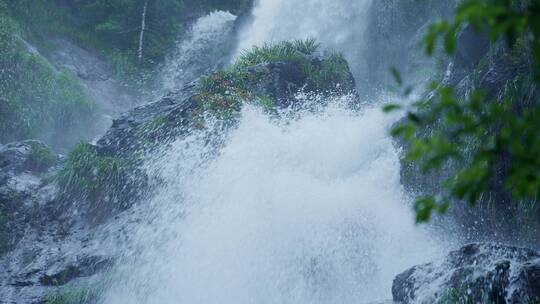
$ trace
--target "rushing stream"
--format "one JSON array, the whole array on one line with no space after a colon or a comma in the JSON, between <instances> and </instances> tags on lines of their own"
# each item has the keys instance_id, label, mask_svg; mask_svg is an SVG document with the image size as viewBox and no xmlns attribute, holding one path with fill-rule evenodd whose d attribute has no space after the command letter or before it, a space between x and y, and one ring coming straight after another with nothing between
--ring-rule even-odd
<instances>
[{"instance_id":1,"label":"rushing stream","mask_svg":"<svg viewBox=\"0 0 540 304\"><path fill-rule=\"evenodd\" d=\"M104 302L112 304L135 303L161 304L184 303L188 304L369 303L391 299L391 286L394 276L411 265L428 261L440 255L444 246L432 239L428 232L414 225L408 197L400 185L399 168L399 152L388 135L389 126L397 119L383 114L378 102L367 103L361 111L350 110L337 98L322 110L294 113L294 118L274 118L252 107L244 107L237 127L218 136L219 147L208 144L208 134L197 130L147 161L147 170L161 183L150 204L145 221L137 227L135 243L117 268L112 287L104 296ZM267 41L311 37L346 54L357 76L361 71L362 33L370 1L336 1L314 0L306 1L260 0L254 9L254 20L241 31L237 51ZM193 50L189 47L201 48L199 41L217 38L234 18L226 13L215 13L196 23L188 41L178 47L176 63L184 63ZM167 78L171 83L178 80L180 73Z\"/></svg>"}]
</instances>

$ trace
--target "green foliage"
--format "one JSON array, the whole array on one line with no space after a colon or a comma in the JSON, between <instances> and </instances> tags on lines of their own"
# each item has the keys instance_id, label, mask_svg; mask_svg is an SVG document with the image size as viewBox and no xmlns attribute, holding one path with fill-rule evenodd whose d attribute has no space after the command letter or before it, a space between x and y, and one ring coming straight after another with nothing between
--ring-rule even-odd
<instances>
[{"instance_id":1,"label":"green foliage","mask_svg":"<svg viewBox=\"0 0 540 304\"><path fill-rule=\"evenodd\" d=\"M448 290L438 299L437 304L486 304L491 303L484 295L479 297L483 300L479 301L475 300L475 295L471 295L471 291L467 292L467 289L456 288L452 288Z\"/></svg>"},{"instance_id":2,"label":"green foliage","mask_svg":"<svg viewBox=\"0 0 540 304\"><path fill-rule=\"evenodd\" d=\"M258 102L260 106L264 109L269 110L273 108L274 104L274 102L272 98L266 95L261 95L263 96L258 96Z\"/></svg>"},{"instance_id":3,"label":"green foliage","mask_svg":"<svg viewBox=\"0 0 540 304\"><path fill-rule=\"evenodd\" d=\"M273 44L265 44L261 47L255 46L251 50L243 52L239 58L235 63L235 68L241 69L263 63L284 61L305 60L306 56L314 54L320 46L314 39L310 38L305 40L284 41Z\"/></svg>"},{"instance_id":4,"label":"green foliage","mask_svg":"<svg viewBox=\"0 0 540 304\"><path fill-rule=\"evenodd\" d=\"M337 89L332 85L346 83L350 77L348 64L341 53L329 53L324 61L322 61L320 65L315 65L310 63L305 66L307 76L310 81L312 81L314 86L322 90L332 90Z\"/></svg>"},{"instance_id":5,"label":"green foliage","mask_svg":"<svg viewBox=\"0 0 540 304\"><path fill-rule=\"evenodd\" d=\"M26 46L19 36L20 30L17 24L10 18L0 12L0 68L2 72L0 76L0 127L3 131L0 135L0 142L5 142L30 138L38 138L47 140L54 146L69 146L75 138L80 138L78 133L82 129L77 127L90 121L96 110L95 106L91 103L75 76L66 72L58 72L43 59ZM63 137L55 136L49 141L50 134L63 134Z\"/></svg>"},{"instance_id":6,"label":"green foliage","mask_svg":"<svg viewBox=\"0 0 540 304\"><path fill-rule=\"evenodd\" d=\"M56 179L64 197L67 198L79 198L88 199L92 201L98 201L105 198L104 196L109 196L110 199L119 194L127 183L133 170L133 162L125 158L100 156L94 146L86 143L80 143L70 152L67 162L64 168L57 173Z\"/></svg>"},{"instance_id":7,"label":"green foliage","mask_svg":"<svg viewBox=\"0 0 540 304\"><path fill-rule=\"evenodd\" d=\"M28 161L29 165L32 170L40 172L45 170L55 163L55 155L46 147L36 142L31 142L31 149Z\"/></svg>"},{"instance_id":8,"label":"green foliage","mask_svg":"<svg viewBox=\"0 0 540 304\"><path fill-rule=\"evenodd\" d=\"M147 0L86 0L68 1L46 0L0 0L0 2L10 16L21 24L24 34L32 40L47 45L47 38L53 35L59 35L70 38L82 46L101 51L103 56L111 62L118 76L122 77L131 84L149 84L156 76L156 69L173 46L179 35L187 23L192 21L186 11L207 12L217 9L230 10L236 12L240 12L250 4L250 0ZM143 9L147 2L142 59L138 54L142 24Z\"/></svg>"},{"instance_id":9,"label":"green foliage","mask_svg":"<svg viewBox=\"0 0 540 304\"><path fill-rule=\"evenodd\" d=\"M93 304L97 303L101 292L105 287L106 282L107 284L107 278L105 281L95 282L85 286L72 286L63 288L57 292L46 297L44 304Z\"/></svg>"},{"instance_id":10,"label":"green foliage","mask_svg":"<svg viewBox=\"0 0 540 304\"><path fill-rule=\"evenodd\" d=\"M328 53L322 60L312 60L311 56L315 55L320 45L313 39L285 41L272 44L265 44L261 47L254 47L250 50L244 52L233 65L226 69L201 78L198 84L198 100L203 103L204 109L216 113L224 119L240 109L243 102L255 102L268 110L274 103L271 96L266 95L256 96L251 92L249 88L260 81L265 72L248 72L249 68L265 63L286 62L299 63L301 70L299 77L305 80L309 90L328 92L338 89L337 84L345 84L350 78L348 64L341 54L335 53Z\"/></svg>"},{"instance_id":11,"label":"green foliage","mask_svg":"<svg viewBox=\"0 0 540 304\"><path fill-rule=\"evenodd\" d=\"M247 91L245 84L245 74L234 68L233 69L219 72L206 76L202 77L199 81L198 89L199 93L197 97L198 100L203 103L203 109L217 115L222 118L227 118L234 113L238 111L242 103L248 100L250 96Z\"/></svg>"},{"instance_id":12,"label":"green foliage","mask_svg":"<svg viewBox=\"0 0 540 304\"><path fill-rule=\"evenodd\" d=\"M78 289L74 289L70 290L54 295L48 297L45 302L47 304L85 304L89 303L88 299L89 291L83 288Z\"/></svg>"},{"instance_id":13,"label":"green foliage","mask_svg":"<svg viewBox=\"0 0 540 304\"><path fill-rule=\"evenodd\" d=\"M203 105L203 110L216 114L221 118L229 118L240 109L242 103L254 100L259 100L262 106L267 106L272 103L270 96L253 96L248 90L248 83L257 79L251 79L247 72L248 68L264 63L280 62L285 61L299 61L306 62L306 56L314 53L318 49L318 44L312 38L307 40L285 41L274 44L266 44L261 47L255 47L249 51L244 52L232 66L225 70L217 72L207 76L201 77L198 84L198 94L197 98Z\"/></svg>"},{"instance_id":14,"label":"green foliage","mask_svg":"<svg viewBox=\"0 0 540 304\"><path fill-rule=\"evenodd\" d=\"M457 8L455 17L451 22L443 21L432 24L429 28L424 40L427 54L433 54L438 39L442 38L445 51L450 54L454 53L456 46L456 35L464 26L471 25L478 31L487 31L491 39L495 41L502 37L506 39L509 47L513 47L516 43L517 39L521 37L525 34L532 36L532 48L537 62L540 63L540 3L535 0L528 1L502 0L467 0L461 2Z\"/></svg>"},{"instance_id":15,"label":"green foliage","mask_svg":"<svg viewBox=\"0 0 540 304\"><path fill-rule=\"evenodd\" d=\"M540 1L480 0L465 0L458 5L454 19L433 24L429 29L424 40L427 54L433 54L440 39L447 54L453 54L456 49L456 36L466 25L471 25L478 31L487 32L494 43L503 38L510 50L499 59L507 65L527 65L527 57L530 49L536 64L507 84L503 96L495 96L479 87L464 95L456 94L455 89L436 82L431 85L432 94L407 108L408 113L405 121L393 129L393 135L403 138L409 145L406 156L408 160L419 164L425 173L439 170L449 161L460 165L442 185L444 190L435 197L423 197L416 201L417 219L420 222L429 220L432 211L445 212L451 199L463 200L474 206L491 192L501 190L511 194L513 200L518 202L535 201L540 189L540 138L537 133L540 128L540 104L536 101L539 96L537 88L540 72ZM389 105L384 110L389 111L400 109L400 105ZM478 81L472 77L473 89ZM478 69L484 68L485 63L481 62ZM396 75L398 83L400 78Z\"/></svg>"}]
</instances>

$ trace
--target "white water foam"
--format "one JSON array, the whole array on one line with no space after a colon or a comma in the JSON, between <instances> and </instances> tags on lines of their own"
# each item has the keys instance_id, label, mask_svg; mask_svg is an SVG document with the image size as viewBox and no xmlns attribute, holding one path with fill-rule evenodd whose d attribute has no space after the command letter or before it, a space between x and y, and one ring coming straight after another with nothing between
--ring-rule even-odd
<instances>
[{"instance_id":1,"label":"white water foam","mask_svg":"<svg viewBox=\"0 0 540 304\"><path fill-rule=\"evenodd\" d=\"M219 154L210 157L204 140L195 135L177 142L168 153L150 166L160 177L162 186L150 206L154 211L147 224L141 226L136 238L138 242L132 254L119 269L119 277L105 299L105 303L117 304L130 303L164 304L181 303L200 304L365 303L389 298L393 276L412 265L430 260L439 254L437 244L413 223L413 216L399 181L399 156L386 132L393 120L376 107L356 113L336 105L317 113L307 112L295 120L273 121L259 110L249 107L245 108L238 127L229 133Z\"/></svg>"}]
</instances>

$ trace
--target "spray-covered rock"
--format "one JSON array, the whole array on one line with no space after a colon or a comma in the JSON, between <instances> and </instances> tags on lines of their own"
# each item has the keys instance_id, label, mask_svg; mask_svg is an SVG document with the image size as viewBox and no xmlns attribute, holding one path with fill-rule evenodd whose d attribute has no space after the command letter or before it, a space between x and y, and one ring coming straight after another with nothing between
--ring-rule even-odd
<instances>
[{"instance_id":1,"label":"spray-covered rock","mask_svg":"<svg viewBox=\"0 0 540 304\"><path fill-rule=\"evenodd\" d=\"M392 289L394 300L400 303L496 303L500 304L513 303L531 303L540 300L540 253L529 249L492 244L470 244L450 253L442 260L427 264L416 266L400 274L395 278Z\"/></svg>"},{"instance_id":2,"label":"spray-covered rock","mask_svg":"<svg viewBox=\"0 0 540 304\"><path fill-rule=\"evenodd\" d=\"M57 158L49 149L46 145L39 141L32 140L11 143L0 147L0 255L14 245L23 234L26 228L26 224L35 216L35 207L48 200L42 198L42 175L57 162Z\"/></svg>"}]
</instances>

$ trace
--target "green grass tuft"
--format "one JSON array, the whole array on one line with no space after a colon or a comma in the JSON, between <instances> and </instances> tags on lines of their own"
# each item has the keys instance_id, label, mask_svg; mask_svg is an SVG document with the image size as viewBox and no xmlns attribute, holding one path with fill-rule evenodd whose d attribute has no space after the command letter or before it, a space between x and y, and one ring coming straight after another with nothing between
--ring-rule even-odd
<instances>
[{"instance_id":1,"label":"green grass tuft","mask_svg":"<svg viewBox=\"0 0 540 304\"><path fill-rule=\"evenodd\" d=\"M288 61L304 59L307 56L315 54L320 45L312 38L304 40L284 41L273 44L265 44L261 47L255 46L251 50L243 52L234 65L235 68L242 69L259 64L264 63L283 61Z\"/></svg>"},{"instance_id":2,"label":"green grass tuft","mask_svg":"<svg viewBox=\"0 0 540 304\"><path fill-rule=\"evenodd\" d=\"M57 292L46 297L44 304L94 304L98 302L99 296L102 291L104 287L105 282L100 282L96 283L92 283L87 286L70 287L66 287Z\"/></svg>"},{"instance_id":3,"label":"green grass tuft","mask_svg":"<svg viewBox=\"0 0 540 304\"><path fill-rule=\"evenodd\" d=\"M36 142L31 142L31 149L29 159L28 158L30 168L35 171L41 172L47 169L54 164L55 160L55 156L47 147Z\"/></svg>"},{"instance_id":4,"label":"green grass tuft","mask_svg":"<svg viewBox=\"0 0 540 304\"><path fill-rule=\"evenodd\" d=\"M123 187L127 184L130 175L134 167L132 161L119 157L99 156L95 147L87 143L80 143L70 152L67 162L64 168L57 173L56 179L63 195L66 198L87 198L93 201L97 201L104 195L116 195L118 191L122 191Z\"/></svg>"},{"instance_id":5,"label":"green grass tuft","mask_svg":"<svg viewBox=\"0 0 540 304\"><path fill-rule=\"evenodd\" d=\"M88 291L82 288L80 289L76 289L50 296L46 299L45 304L84 304L88 303L87 299Z\"/></svg>"},{"instance_id":6,"label":"green grass tuft","mask_svg":"<svg viewBox=\"0 0 540 304\"><path fill-rule=\"evenodd\" d=\"M324 92L339 90L338 84L349 84L350 74L347 62L340 53L330 53L320 60L312 60L311 56L315 55L319 48L319 44L313 39L286 41L271 44L265 44L260 47L254 47L250 50L243 53L234 64L224 71L220 71L207 76L201 77L198 83L198 94L197 98L203 105L203 109L211 112L222 118L230 118L232 114L238 111L244 102L254 102L266 109L271 108L275 103L269 95L255 96L249 89L253 84L258 82L265 72L260 75L255 72L249 72L249 68L265 63L284 62L294 61L300 64L303 73L300 77L305 80L308 90Z\"/></svg>"},{"instance_id":7,"label":"green grass tuft","mask_svg":"<svg viewBox=\"0 0 540 304\"><path fill-rule=\"evenodd\" d=\"M348 64L341 53L329 53L326 60L322 61L320 66L315 66L311 64L306 65L306 73L309 80L312 81L314 86L323 90L331 90L336 89L334 85L339 83L342 84L346 83L350 77Z\"/></svg>"}]
</instances>

